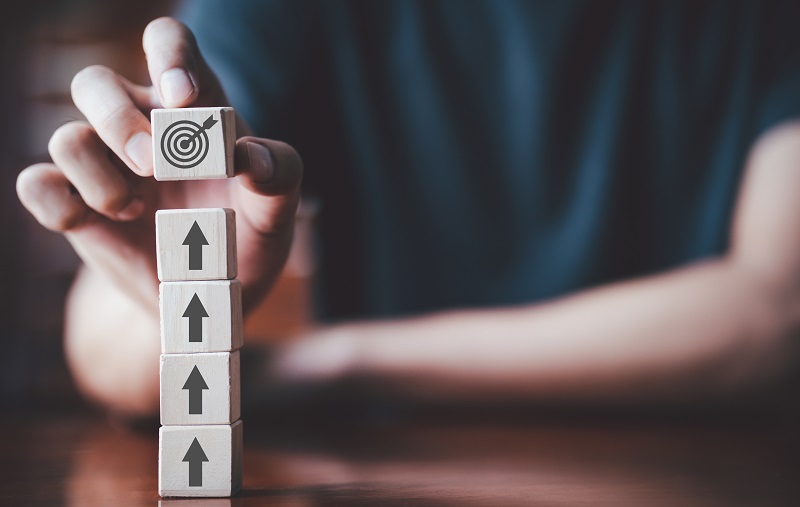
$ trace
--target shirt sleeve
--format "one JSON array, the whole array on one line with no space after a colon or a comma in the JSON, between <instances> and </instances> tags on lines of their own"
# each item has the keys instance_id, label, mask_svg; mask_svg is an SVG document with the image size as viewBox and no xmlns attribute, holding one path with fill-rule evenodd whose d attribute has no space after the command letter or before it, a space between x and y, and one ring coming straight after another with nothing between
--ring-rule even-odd
<instances>
[{"instance_id":1,"label":"shirt sleeve","mask_svg":"<svg viewBox=\"0 0 800 507\"><path fill-rule=\"evenodd\" d=\"M303 62L309 61L308 53L314 46L315 25L318 20L316 4L313 0L270 1L224 0L186 0L179 8L177 15L195 34L201 52L219 79L231 103L259 136L281 138L292 114L293 105L297 103L297 98L293 92L298 89L298 80L302 78Z\"/></svg>"}]
</instances>

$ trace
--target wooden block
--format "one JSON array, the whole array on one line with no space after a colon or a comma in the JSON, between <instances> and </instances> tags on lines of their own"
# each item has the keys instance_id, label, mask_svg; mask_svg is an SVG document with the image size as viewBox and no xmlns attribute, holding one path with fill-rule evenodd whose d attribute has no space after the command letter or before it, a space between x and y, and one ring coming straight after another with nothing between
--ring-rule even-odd
<instances>
[{"instance_id":1,"label":"wooden block","mask_svg":"<svg viewBox=\"0 0 800 507\"><path fill-rule=\"evenodd\" d=\"M160 181L173 180L189 180L225 178L234 176L234 150L236 137L235 126L235 111L229 107L214 107L210 108L153 109L151 115L155 179Z\"/></svg>"},{"instance_id":2,"label":"wooden block","mask_svg":"<svg viewBox=\"0 0 800 507\"><path fill-rule=\"evenodd\" d=\"M220 497L231 496L241 490L242 476L243 431L241 420L231 425L183 426L164 426L159 429L159 495L163 497Z\"/></svg>"},{"instance_id":3,"label":"wooden block","mask_svg":"<svg viewBox=\"0 0 800 507\"><path fill-rule=\"evenodd\" d=\"M236 497L232 498L161 498L158 503L158 507L242 507L244 504L244 498L240 497Z\"/></svg>"},{"instance_id":4,"label":"wooden block","mask_svg":"<svg viewBox=\"0 0 800 507\"><path fill-rule=\"evenodd\" d=\"M162 425L229 424L240 418L240 357L238 351L230 352L179 354L162 354L160 364L160 416Z\"/></svg>"},{"instance_id":5,"label":"wooden block","mask_svg":"<svg viewBox=\"0 0 800 507\"><path fill-rule=\"evenodd\" d=\"M157 270L160 281L207 280L234 279L237 273L235 211L225 208L210 208L208 209L174 210L157 210L156 217Z\"/></svg>"},{"instance_id":6,"label":"wooden block","mask_svg":"<svg viewBox=\"0 0 800 507\"><path fill-rule=\"evenodd\" d=\"M241 283L237 280L224 280L220 281L166 282L160 283L161 349L163 354L181 353L229 351L239 349L242 345L242 328Z\"/></svg>"}]
</instances>

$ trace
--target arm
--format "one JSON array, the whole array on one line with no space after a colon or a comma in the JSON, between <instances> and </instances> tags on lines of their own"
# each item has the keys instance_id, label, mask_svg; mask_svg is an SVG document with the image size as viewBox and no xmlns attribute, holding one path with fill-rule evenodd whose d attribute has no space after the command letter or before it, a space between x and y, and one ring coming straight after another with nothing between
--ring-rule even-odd
<instances>
[{"instance_id":1,"label":"arm","mask_svg":"<svg viewBox=\"0 0 800 507\"><path fill-rule=\"evenodd\" d=\"M507 397L513 399L586 401L687 398L729 393L767 380L786 370L794 337L800 326L800 179L800 124L787 124L764 135L751 151L733 220L730 249L720 257L661 274L605 286L546 303L506 309L451 312L409 320L343 325L288 347L278 359L276 369L281 377L304 380L343 375L362 376L408 395L459 398Z\"/></svg>"}]
</instances>

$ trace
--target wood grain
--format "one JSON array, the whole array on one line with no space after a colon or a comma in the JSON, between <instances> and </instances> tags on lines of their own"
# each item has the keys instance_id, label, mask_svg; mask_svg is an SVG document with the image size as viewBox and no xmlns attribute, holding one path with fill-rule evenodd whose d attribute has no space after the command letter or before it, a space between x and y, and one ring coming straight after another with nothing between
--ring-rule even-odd
<instances>
[{"instance_id":1,"label":"wood grain","mask_svg":"<svg viewBox=\"0 0 800 507\"><path fill-rule=\"evenodd\" d=\"M222 208L207 208L184 210L157 210L156 217L157 268L159 280L165 281L234 279L237 274L237 263L235 213L232 209ZM209 244L202 247L202 270L189 270L190 247L183 244L195 221Z\"/></svg>"},{"instance_id":2,"label":"wood grain","mask_svg":"<svg viewBox=\"0 0 800 507\"><path fill-rule=\"evenodd\" d=\"M165 354L180 353L229 351L239 349L242 345L242 326L241 283L237 280L220 280L222 281L161 282L160 289L161 352ZM195 296L208 316L200 319L200 325L202 341L198 342L189 341L190 318L184 316Z\"/></svg>"},{"instance_id":3,"label":"wood grain","mask_svg":"<svg viewBox=\"0 0 800 507\"><path fill-rule=\"evenodd\" d=\"M210 497L231 496L241 490L242 480L243 429L241 420L229 425L187 426L170 426L159 428L159 495L163 497ZM189 464L183 460L195 437L209 461L202 463L202 486L189 486Z\"/></svg>"},{"instance_id":4,"label":"wood grain","mask_svg":"<svg viewBox=\"0 0 800 507\"><path fill-rule=\"evenodd\" d=\"M151 113L155 179L160 181L214 179L234 177L234 152L236 136L235 125L235 111L229 107L212 107L207 108L154 109ZM216 123L207 129L202 129L203 123L211 117ZM184 140L188 148L183 152L180 145ZM194 138L188 134L199 132ZM184 167L196 163L193 167ZM205 157L199 157L205 152Z\"/></svg>"},{"instance_id":5,"label":"wood grain","mask_svg":"<svg viewBox=\"0 0 800 507\"><path fill-rule=\"evenodd\" d=\"M160 364L160 416L162 425L230 424L240 418L240 357L238 351L230 352L179 354L162 354ZM202 413L190 414L190 389L184 388L195 366L208 388L202 390Z\"/></svg>"}]
</instances>

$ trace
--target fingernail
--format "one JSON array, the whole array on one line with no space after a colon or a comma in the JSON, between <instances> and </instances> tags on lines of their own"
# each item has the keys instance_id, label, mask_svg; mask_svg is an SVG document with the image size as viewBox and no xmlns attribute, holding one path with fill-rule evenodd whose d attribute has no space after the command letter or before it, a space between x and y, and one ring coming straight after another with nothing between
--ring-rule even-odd
<instances>
[{"instance_id":1,"label":"fingernail","mask_svg":"<svg viewBox=\"0 0 800 507\"><path fill-rule=\"evenodd\" d=\"M139 217L144 210L145 204L143 200L139 198L135 198L125 209L116 214L116 218L123 221L128 221L133 220Z\"/></svg>"},{"instance_id":2,"label":"fingernail","mask_svg":"<svg viewBox=\"0 0 800 507\"><path fill-rule=\"evenodd\" d=\"M272 179L274 172L274 163L270 151L263 145L252 142L247 142L247 149L253 181L257 183L267 183Z\"/></svg>"},{"instance_id":3,"label":"fingernail","mask_svg":"<svg viewBox=\"0 0 800 507\"><path fill-rule=\"evenodd\" d=\"M193 93L194 87L187 73L183 69L177 68L166 70L161 76L160 81L161 94L166 106L176 105L181 103Z\"/></svg>"},{"instance_id":4,"label":"fingernail","mask_svg":"<svg viewBox=\"0 0 800 507\"><path fill-rule=\"evenodd\" d=\"M125 153L136 166L142 175L149 175L152 171L152 165L153 161L152 156L152 139L149 133L144 132L140 132L132 136L125 146Z\"/></svg>"}]
</instances>

